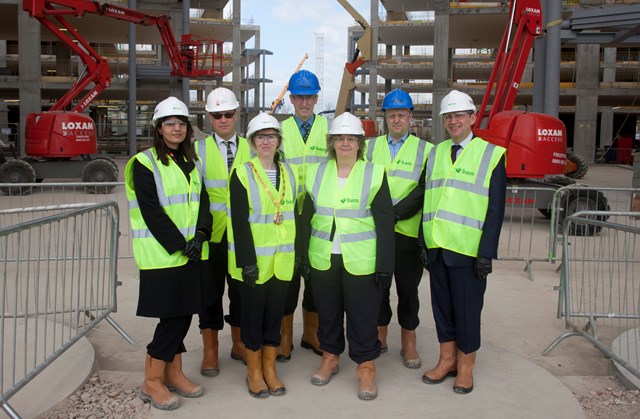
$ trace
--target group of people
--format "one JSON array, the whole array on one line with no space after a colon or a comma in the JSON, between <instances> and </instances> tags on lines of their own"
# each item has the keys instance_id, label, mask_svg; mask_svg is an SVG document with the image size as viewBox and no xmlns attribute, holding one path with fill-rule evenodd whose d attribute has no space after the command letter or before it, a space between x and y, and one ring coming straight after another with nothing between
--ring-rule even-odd
<instances>
[{"instance_id":1,"label":"group of people","mask_svg":"<svg viewBox=\"0 0 640 419\"><path fill-rule=\"evenodd\" d=\"M454 376L453 391L462 394L472 392L475 355L480 346L480 320L487 275L491 272L503 216L506 185L505 149L474 137L471 128L477 117L471 97L454 89L442 101L440 113L450 138L435 146L410 134L413 104L409 94L397 88L386 95L382 103L388 134L367 140L361 120L346 111L329 122L314 111L320 89L316 75L301 69L289 81L289 96L295 112L281 124L274 116L262 112L248 123L246 139L236 133L239 103L233 92L220 86L207 96L206 108L214 133L202 141L191 142L192 129L186 104L171 96L154 108L154 147L137 154L127 163L125 177L135 259L141 273L137 315L160 319L148 348L140 397L158 409L169 410L179 407L179 397L200 397L204 390L183 374L181 356L186 350L184 342L194 314L198 315L203 344L201 375L218 376L218 334L227 321L232 335L231 358L247 364L246 384L250 395L257 398L286 394L286 387L277 374L276 363L291 361L293 348L293 319L302 286L303 333L299 345L321 356L320 365L310 378L313 385L325 386L339 370L339 360L348 343L348 357L357 364L358 398L369 401L377 397L375 360L388 350L387 334L392 315L389 292L394 278L398 299L396 311L401 330L400 354L405 368L422 368L415 332L419 324L418 290L424 267L430 274L431 302L440 348L438 363L421 377L426 384L438 384ZM229 303L226 316L222 301L226 287Z\"/></svg>"}]
</instances>

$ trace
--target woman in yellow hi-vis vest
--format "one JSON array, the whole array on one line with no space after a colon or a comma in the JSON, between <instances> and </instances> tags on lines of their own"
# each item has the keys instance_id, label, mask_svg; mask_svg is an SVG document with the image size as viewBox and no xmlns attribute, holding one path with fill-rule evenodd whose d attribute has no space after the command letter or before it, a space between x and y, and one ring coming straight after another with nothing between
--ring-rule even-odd
<instances>
[{"instance_id":1,"label":"woman in yellow hi-vis vest","mask_svg":"<svg viewBox=\"0 0 640 419\"><path fill-rule=\"evenodd\" d=\"M249 122L247 135L250 143L256 152L256 157L233 170L230 181L228 207L230 212L227 228L229 249L228 268L233 278L244 283L241 287L241 338L246 348L247 368L247 383L249 394L258 398L284 395L287 389L276 374L276 359L281 337L280 330L288 288L294 272L296 228L296 174L290 166L279 161L276 153L282 143L280 123L270 114L261 113Z\"/></svg>"},{"instance_id":2,"label":"woman in yellow hi-vis vest","mask_svg":"<svg viewBox=\"0 0 640 419\"><path fill-rule=\"evenodd\" d=\"M358 397L363 400L371 400L377 397L375 360L381 354L381 344L378 338L377 325L382 295L391 286L391 277L394 267L394 219L392 203L384 166L364 162L364 132L360 119L349 113L344 113L333 119L327 141L329 161L309 168L306 178L306 192L313 202L308 255L310 281L319 318L318 337L323 354L320 368L312 375L311 382L316 385L327 385L339 369L339 358L345 347L344 317L346 312L346 337L349 344L349 357L358 364L356 371L359 381Z\"/></svg>"},{"instance_id":3,"label":"woman in yellow hi-vis vest","mask_svg":"<svg viewBox=\"0 0 640 419\"><path fill-rule=\"evenodd\" d=\"M125 172L125 180L132 234L134 257L140 272L140 280L137 316L160 318L152 340L148 345L145 366L145 378L140 390L140 398L160 410L172 410L179 406L179 399L171 391L185 397L200 397L204 388L193 383L183 374L181 353L186 352L184 341L194 314L213 302L215 291L208 272L208 240L211 234L212 222L208 197L202 181L202 170L190 140L192 132L187 105L174 97L169 97L157 105L154 112L154 144L152 148L137 154L128 162Z\"/></svg>"}]
</instances>

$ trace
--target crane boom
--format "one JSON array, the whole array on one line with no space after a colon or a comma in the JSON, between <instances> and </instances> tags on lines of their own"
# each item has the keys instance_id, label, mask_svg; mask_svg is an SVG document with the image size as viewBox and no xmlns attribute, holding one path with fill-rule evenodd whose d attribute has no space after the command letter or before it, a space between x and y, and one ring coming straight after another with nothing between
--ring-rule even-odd
<instances>
[{"instance_id":1,"label":"crane boom","mask_svg":"<svg viewBox=\"0 0 640 419\"><path fill-rule=\"evenodd\" d=\"M281 91L277 99L273 101L272 106L268 114L274 114L282 105L283 98L288 88L288 81ZM294 71L294 75L297 71L298 72L304 63L308 59L308 55L306 52L303 57L299 63Z\"/></svg>"}]
</instances>

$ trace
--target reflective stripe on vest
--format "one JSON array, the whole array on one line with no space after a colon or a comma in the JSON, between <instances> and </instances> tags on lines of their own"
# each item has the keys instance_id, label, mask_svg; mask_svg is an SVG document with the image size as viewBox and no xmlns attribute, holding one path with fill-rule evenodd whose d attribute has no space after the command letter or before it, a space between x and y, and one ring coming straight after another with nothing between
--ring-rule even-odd
<instances>
[{"instance_id":1,"label":"reflective stripe on vest","mask_svg":"<svg viewBox=\"0 0 640 419\"><path fill-rule=\"evenodd\" d=\"M341 248L345 269L353 275L367 275L375 272L376 260L376 231L371 209L371 203L380 188L384 175L384 167L358 160L352 169L342 189L339 188L336 161L332 159L309 169L306 187L312 197L315 209L311 222L311 238L309 244L309 260L312 267L319 270L328 270L331 265L330 259L332 248L331 233L334 222Z\"/></svg>"},{"instance_id":2,"label":"reflective stripe on vest","mask_svg":"<svg viewBox=\"0 0 640 419\"><path fill-rule=\"evenodd\" d=\"M450 155L451 141L445 141L432 149L427 160L427 164L423 221L423 230L426 244L428 248L440 247L473 257L477 254L488 206L489 183L492 173L504 153L505 149L475 137L463 151L452 166Z\"/></svg>"},{"instance_id":3,"label":"reflective stripe on vest","mask_svg":"<svg viewBox=\"0 0 640 419\"><path fill-rule=\"evenodd\" d=\"M296 121L293 116L283 121L282 126L283 143L282 148L283 161L289 164L297 171L298 181L298 210L301 214L305 193L305 176L309 165L321 163L328 160L327 145L327 141L328 123L326 118L320 115L315 115L313 124L306 143L303 141L301 133Z\"/></svg>"},{"instance_id":4,"label":"reflective stripe on vest","mask_svg":"<svg viewBox=\"0 0 640 419\"><path fill-rule=\"evenodd\" d=\"M227 226L227 213L228 179L227 163L226 156L223 157L214 136L208 136L206 139L195 141L195 150L201 161L204 168L204 182L210 201L210 211L213 217L213 222L212 233L210 241L216 243L221 241ZM232 167L232 170L250 160L252 155L248 142L245 138L236 136L237 148Z\"/></svg>"},{"instance_id":5,"label":"reflective stripe on vest","mask_svg":"<svg viewBox=\"0 0 640 419\"><path fill-rule=\"evenodd\" d=\"M278 225L274 223L274 216L276 212L276 207L257 178L248 162L236 169L237 176L247 191L247 195L249 206L249 220L259 271L258 284L262 284L274 276L281 280L290 281L293 275L293 268L295 256L295 200L296 178L295 171L287 164L281 164L280 179L280 190L285 187L285 197L280 209L283 216L283 222ZM236 248L231 219L232 209L228 207L227 228L229 256L228 261L228 269L232 277L238 280L242 280L241 267L236 266ZM279 199L281 192L275 190L258 158L256 157L250 161L256 169L261 180L269 189L274 198Z\"/></svg>"},{"instance_id":6,"label":"reflective stripe on vest","mask_svg":"<svg viewBox=\"0 0 640 419\"><path fill-rule=\"evenodd\" d=\"M140 270L157 269L181 266L188 262L188 258L182 254L181 250L172 254L168 253L152 234L142 216L133 183L133 164L137 160L152 172L159 201L162 209L187 241L195 235L200 205L200 193L202 186L202 165L198 161L190 174L188 183L182 171L177 164L170 159L168 166L159 163L155 149L152 148L137 154L128 161L125 171L125 186L129 207L134 257ZM208 244L204 244L202 251L202 260L208 259Z\"/></svg>"},{"instance_id":7,"label":"reflective stripe on vest","mask_svg":"<svg viewBox=\"0 0 640 419\"><path fill-rule=\"evenodd\" d=\"M428 152L433 148L433 144L423 141L413 135L409 135L398 152L394 160L391 159L387 136L381 136L368 141L366 156L368 160L374 163L384 165L387 171L387 178L392 200L394 206L409 195L418 185L427 157ZM417 238L421 222L421 213L419 209L413 216L407 219L398 221L395 225L395 231L406 236Z\"/></svg>"}]
</instances>

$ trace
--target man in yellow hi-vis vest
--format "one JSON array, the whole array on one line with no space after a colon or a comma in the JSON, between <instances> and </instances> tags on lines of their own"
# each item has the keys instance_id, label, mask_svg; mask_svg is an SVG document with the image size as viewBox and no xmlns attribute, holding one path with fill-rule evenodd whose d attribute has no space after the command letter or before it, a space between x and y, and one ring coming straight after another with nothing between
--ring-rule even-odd
<instances>
[{"instance_id":1,"label":"man in yellow hi-vis vest","mask_svg":"<svg viewBox=\"0 0 640 419\"><path fill-rule=\"evenodd\" d=\"M397 308L398 323L401 327L401 354L405 367L413 369L420 368L422 364L416 345L416 329L420 323L418 315L419 309L418 287L422 276L423 270L419 257L417 239L421 221L422 208L424 197L423 173L427 156L433 145L409 133L413 107L411 96L401 89L395 89L387 94L382 103L388 134L369 140L366 154L367 160L385 166L394 207L396 248L394 275L398 299ZM378 323L378 336L385 353L387 349L387 334L392 315L389 290L386 290L383 296Z\"/></svg>"},{"instance_id":2,"label":"man in yellow hi-vis vest","mask_svg":"<svg viewBox=\"0 0 640 419\"><path fill-rule=\"evenodd\" d=\"M422 231L424 238L421 260L430 273L431 302L440 348L439 359L436 366L423 374L422 381L428 384L439 384L449 377L456 377L452 390L460 395L473 391L473 367L481 341L480 334L481 313L488 274L492 272L492 259L497 257L498 242L505 210L506 180L505 149L475 137L471 129L477 117L475 105L467 94L454 90L443 98L440 109L444 125L451 138L435 146L428 156L426 173Z\"/></svg>"},{"instance_id":3,"label":"man in yellow hi-vis vest","mask_svg":"<svg viewBox=\"0 0 640 419\"><path fill-rule=\"evenodd\" d=\"M311 204L304 197L305 174L309 166L323 162L327 160L327 153L326 136L328 129L328 123L326 118L313 112L317 102L320 89L318 78L311 72L307 70L300 70L291 76L288 86L290 100L294 108L294 115L282 122L283 147L284 161L296 170L298 174L298 213L308 213ZM305 276L301 269L300 257L296 263L296 270L289 288L281 330L282 337L278 357L278 362L287 362L291 357L291 350L293 346L293 315L298 303L301 276ZM318 355L322 355L317 337L318 315L314 304L310 286L307 286L306 277L302 303L303 313L303 334L299 345L306 349L311 349Z\"/></svg>"},{"instance_id":4,"label":"man in yellow hi-vis vest","mask_svg":"<svg viewBox=\"0 0 640 419\"><path fill-rule=\"evenodd\" d=\"M218 296L214 303L199 313L199 327L201 331L203 343L203 357L201 365L201 375L213 377L219 375L218 358L218 333L223 327L225 321L230 325L232 340L231 358L246 363L246 352L240 337L240 323L241 299L237 283L231 279L227 269L228 250L227 245L227 217L228 179L232 170L248 161L251 157L250 147L246 139L237 135L235 126L237 121L239 104L234 93L227 88L219 87L209 93L205 107L214 132L205 139L195 142L195 149L204 167L204 181L210 202L210 210L213 217L213 229L210 241L211 254L210 268ZM226 280L228 285L229 313L223 317L223 298Z\"/></svg>"}]
</instances>

